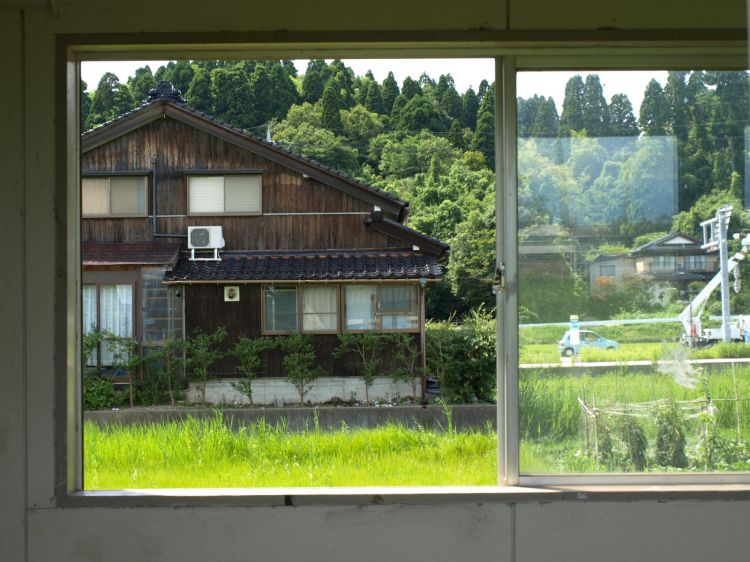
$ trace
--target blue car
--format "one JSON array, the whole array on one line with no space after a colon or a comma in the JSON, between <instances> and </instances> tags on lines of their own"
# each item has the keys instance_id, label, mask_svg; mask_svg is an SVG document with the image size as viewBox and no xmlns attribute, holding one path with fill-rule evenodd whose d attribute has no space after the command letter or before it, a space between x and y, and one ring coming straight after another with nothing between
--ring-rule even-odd
<instances>
[{"instance_id":1,"label":"blue car","mask_svg":"<svg viewBox=\"0 0 750 562\"><path fill-rule=\"evenodd\" d=\"M613 340L607 339L592 331L579 330L579 336L580 342L577 344L572 344L570 340L570 332L568 329L563 336L558 345L559 353L563 356L569 357L575 355L579 355L581 348L586 347L611 350L619 348L619 344Z\"/></svg>"}]
</instances>

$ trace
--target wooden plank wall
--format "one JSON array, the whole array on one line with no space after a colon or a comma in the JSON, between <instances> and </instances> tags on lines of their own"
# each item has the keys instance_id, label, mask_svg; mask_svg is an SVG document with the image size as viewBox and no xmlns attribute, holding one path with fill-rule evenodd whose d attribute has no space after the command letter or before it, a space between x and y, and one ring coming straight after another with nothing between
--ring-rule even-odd
<instances>
[{"instance_id":1,"label":"wooden plank wall","mask_svg":"<svg viewBox=\"0 0 750 562\"><path fill-rule=\"evenodd\" d=\"M229 351L239 336L257 337L261 336L261 286L257 284L240 285L240 302L224 302L222 285L192 285L185 288L184 295L186 299L186 334L190 336L197 327L208 333L212 333L221 326L225 327L230 334L224 342L223 351ZM334 334L315 334L313 340L318 363L330 376L359 376L360 371L354 357L345 356L339 359L333 358L333 352L339 345L338 337ZM260 376L281 376L285 374L281 361L283 354L280 350L274 350L263 354ZM210 375L218 377L232 377L239 376L236 366L236 361L231 357L226 357L213 365ZM394 354L388 349L381 354L385 360L381 370L384 374L393 368L391 361ZM410 334L415 340L416 345L419 346L419 334Z\"/></svg>"},{"instance_id":2,"label":"wooden plank wall","mask_svg":"<svg viewBox=\"0 0 750 562\"><path fill-rule=\"evenodd\" d=\"M403 247L404 243L365 228L365 214L372 210L372 205L327 186L225 141L170 118L164 118L144 126L82 155L82 173L150 170L152 155L158 159L157 202L159 214L173 217L157 219L159 233L187 234L187 226L204 225L221 225L228 250L378 248ZM193 169L263 169L263 216L217 216L187 217L187 178L184 171ZM153 242L151 218L87 218L82 220L82 242ZM360 215L322 215L269 216L268 213L301 213L364 213ZM148 203L151 210L151 187L149 182ZM177 241L181 239L157 238L158 241Z\"/></svg>"}]
</instances>

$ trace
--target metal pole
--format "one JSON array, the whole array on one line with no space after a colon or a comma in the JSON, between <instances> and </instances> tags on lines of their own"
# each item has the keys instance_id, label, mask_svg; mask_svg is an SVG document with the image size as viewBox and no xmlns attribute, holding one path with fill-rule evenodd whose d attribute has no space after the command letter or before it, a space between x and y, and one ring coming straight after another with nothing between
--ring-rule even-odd
<instances>
[{"instance_id":1,"label":"metal pole","mask_svg":"<svg viewBox=\"0 0 750 562\"><path fill-rule=\"evenodd\" d=\"M718 219L717 224L718 229L720 261L721 269L721 293L722 315L722 322L723 342L731 342L730 319L729 288L728 253L727 235L728 231L728 210L724 208L717 210Z\"/></svg>"}]
</instances>

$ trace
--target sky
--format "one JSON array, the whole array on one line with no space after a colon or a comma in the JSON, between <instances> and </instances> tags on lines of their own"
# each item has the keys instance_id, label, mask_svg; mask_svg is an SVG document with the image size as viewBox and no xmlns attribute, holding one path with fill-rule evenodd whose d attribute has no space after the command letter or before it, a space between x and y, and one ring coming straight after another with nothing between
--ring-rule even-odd
<instances>
[{"instance_id":1,"label":"sky","mask_svg":"<svg viewBox=\"0 0 750 562\"><path fill-rule=\"evenodd\" d=\"M344 63L353 69L356 75L363 75L370 69L376 80L381 83L392 70L399 86L407 75L416 80L424 71L436 81L441 74L451 74L460 94L470 87L476 91L483 78L492 83L494 68L494 59L343 59ZM664 86L666 79L666 71L598 71L607 102L615 93L625 93L629 98L637 116L645 88L650 78L655 78ZM552 96L555 101L558 113L562 113L562 103L566 81L576 73L568 71L520 72L517 79L518 96L526 98L535 95ZM82 78L87 83L89 91L95 90L101 76L106 72L114 72L123 83L134 73L135 69L148 64L153 72L167 61L87 61L82 64ZM302 75L307 65L307 60L295 60L295 66ZM579 72L584 77L588 72Z\"/></svg>"}]
</instances>

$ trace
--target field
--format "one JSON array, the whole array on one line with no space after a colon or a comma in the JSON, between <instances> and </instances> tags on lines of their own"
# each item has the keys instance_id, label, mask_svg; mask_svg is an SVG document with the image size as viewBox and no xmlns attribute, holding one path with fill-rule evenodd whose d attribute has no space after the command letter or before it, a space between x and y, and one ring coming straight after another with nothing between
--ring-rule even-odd
<instances>
[{"instance_id":1,"label":"field","mask_svg":"<svg viewBox=\"0 0 750 562\"><path fill-rule=\"evenodd\" d=\"M128 427L114 426L101 431L95 424L86 423L84 429L85 442L84 479L86 489L209 487L401 486L494 485L496 481L496 436L493 431L466 433L413 429L392 425L370 430L344 428L333 432L321 431L292 432L281 426L271 426L261 423L242 428L237 432L227 428L219 416L206 420L190 419L186 422L143 425Z\"/></svg>"},{"instance_id":2,"label":"field","mask_svg":"<svg viewBox=\"0 0 750 562\"><path fill-rule=\"evenodd\" d=\"M469 433L457 432L450 427L437 431L391 425L369 430L344 427L332 432L314 428L300 433L262 423L231 430L217 418L132 426L111 426L103 430L94 424L85 423L85 489L200 487L399 486L496 485L496 434L491 430ZM689 376L683 380L668 373L628 373L624 368L597 375L563 376L523 369L520 384L521 471L525 473L656 471L750 470L750 401L750 367ZM683 433L684 466L664 464L658 410L667 402L683 405L679 424ZM590 430L587 443L580 400L596 407L603 425L598 429L598 452ZM638 468L628 436L621 428L624 419L634 420L642 439L640 445L643 465ZM711 407L706 409L706 394L711 396Z\"/></svg>"}]
</instances>

